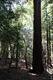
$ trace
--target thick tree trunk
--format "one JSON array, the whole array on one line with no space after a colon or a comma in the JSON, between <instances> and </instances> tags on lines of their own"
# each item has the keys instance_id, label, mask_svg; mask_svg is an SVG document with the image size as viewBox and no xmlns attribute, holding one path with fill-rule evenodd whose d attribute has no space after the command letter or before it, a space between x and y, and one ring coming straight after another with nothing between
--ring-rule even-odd
<instances>
[{"instance_id":1,"label":"thick tree trunk","mask_svg":"<svg viewBox=\"0 0 53 80\"><path fill-rule=\"evenodd\" d=\"M34 36L33 49L33 71L36 73L42 73L44 70L42 60L42 45L41 40L42 42L41 37L41 4L40 6L41 0L34 0Z\"/></svg>"}]
</instances>

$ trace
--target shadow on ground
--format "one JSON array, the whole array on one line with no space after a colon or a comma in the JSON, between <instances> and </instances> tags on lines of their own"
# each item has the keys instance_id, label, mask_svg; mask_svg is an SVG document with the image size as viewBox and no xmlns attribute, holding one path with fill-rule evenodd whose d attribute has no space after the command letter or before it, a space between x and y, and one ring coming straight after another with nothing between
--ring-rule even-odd
<instances>
[{"instance_id":1,"label":"shadow on ground","mask_svg":"<svg viewBox=\"0 0 53 80\"><path fill-rule=\"evenodd\" d=\"M43 74L37 75L38 74L29 73L29 71L25 69L20 69L10 68L10 70L11 71L7 72L7 68L5 69L0 69L0 80L52 80L51 77L51 76L48 72L44 71Z\"/></svg>"},{"instance_id":2,"label":"shadow on ground","mask_svg":"<svg viewBox=\"0 0 53 80\"><path fill-rule=\"evenodd\" d=\"M5 63L3 59L1 60L0 61L0 80L53 80L53 75L48 73L49 72L45 71L41 74L37 75L39 74L28 73L30 72L22 66L19 66L21 67L16 69L14 66L16 65L11 66L9 71L8 73L9 62L7 63Z\"/></svg>"}]
</instances>

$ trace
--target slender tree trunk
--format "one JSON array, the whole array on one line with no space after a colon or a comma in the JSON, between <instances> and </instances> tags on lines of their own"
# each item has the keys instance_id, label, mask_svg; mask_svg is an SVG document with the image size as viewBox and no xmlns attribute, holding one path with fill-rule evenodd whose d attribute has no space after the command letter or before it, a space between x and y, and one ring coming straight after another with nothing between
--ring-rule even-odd
<instances>
[{"instance_id":1,"label":"slender tree trunk","mask_svg":"<svg viewBox=\"0 0 53 80\"><path fill-rule=\"evenodd\" d=\"M11 61L10 59L8 70L7 71L9 72L12 62L13 57L11 55Z\"/></svg>"},{"instance_id":2,"label":"slender tree trunk","mask_svg":"<svg viewBox=\"0 0 53 80\"><path fill-rule=\"evenodd\" d=\"M8 56L9 55L8 48L8 43L6 43L6 53L5 58L5 62L7 62Z\"/></svg>"},{"instance_id":3,"label":"slender tree trunk","mask_svg":"<svg viewBox=\"0 0 53 80\"><path fill-rule=\"evenodd\" d=\"M51 65L51 50L50 39L50 27L51 26L47 27L47 66L50 67Z\"/></svg>"},{"instance_id":4,"label":"slender tree trunk","mask_svg":"<svg viewBox=\"0 0 53 80\"><path fill-rule=\"evenodd\" d=\"M46 68L50 69L49 68L48 65L49 67L49 40L48 33L49 35L48 27L47 25L46 31L47 35L46 33L47 41L47 63Z\"/></svg>"},{"instance_id":5,"label":"slender tree trunk","mask_svg":"<svg viewBox=\"0 0 53 80\"><path fill-rule=\"evenodd\" d=\"M27 47L26 45L25 57L25 61L26 69L28 69L27 58Z\"/></svg>"},{"instance_id":6,"label":"slender tree trunk","mask_svg":"<svg viewBox=\"0 0 53 80\"><path fill-rule=\"evenodd\" d=\"M33 71L36 73L42 73L44 70L42 60L42 45L41 41L42 43L41 34L41 0L34 0L34 36L33 49Z\"/></svg>"},{"instance_id":7,"label":"slender tree trunk","mask_svg":"<svg viewBox=\"0 0 53 80\"><path fill-rule=\"evenodd\" d=\"M7 71L9 72L12 62L13 57L12 52L12 48L10 43L10 47L11 57L9 64L8 70Z\"/></svg>"},{"instance_id":8,"label":"slender tree trunk","mask_svg":"<svg viewBox=\"0 0 53 80\"><path fill-rule=\"evenodd\" d=\"M15 47L15 43L14 45L13 50L13 57L14 55Z\"/></svg>"},{"instance_id":9,"label":"slender tree trunk","mask_svg":"<svg viewBox=\"0 0 53 80\"><path fill-rule=\"evenodd\" d=\"M53 52L53 29L52 31L52 54Z\"/></svg>"},{"instance_id":10,"label":"slender tree trunk","mask_svg":"<svg viewBox=\"0 0 53 80\"><path fill-rule=\"evenodd\" d=\"M1 42L1 49L2 57L5 57L6 51L6 47L4 42Z\"/></svg>"},{"instance_id":11,"label":"slender tree trunk","mask_svg":"<svg viewBox=\"0 0 53 80\"><path fill-rule=\"evenodd\" d=\"M16 44L16 69L18 65L18 41Z\"/></svg>"},{"instance_id":12,"label":"slender tree trunk","mask_svg":"<svg viewBox=\"0 0 53 80\"><path fill-rule=\"evenodd\" d=\"M50 26L50 22L49 24L49 65L51 68L51 42L50 44L51 36Z\"/></svg>"}]
</instances>

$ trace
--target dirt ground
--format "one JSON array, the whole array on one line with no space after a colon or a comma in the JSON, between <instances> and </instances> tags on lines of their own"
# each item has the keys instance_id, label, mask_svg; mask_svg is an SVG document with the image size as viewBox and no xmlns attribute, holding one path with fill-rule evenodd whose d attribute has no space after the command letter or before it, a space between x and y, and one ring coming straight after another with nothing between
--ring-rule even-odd
<instances>
[{"instance_id":1,"label":"dirt ground","mask_svg":"<svg viewBox=\"0 0 53 80\"><path fill-rule=\"evenodd\" d=\"M0 80L52 80L49 78L51 77L47 75L49 74L45 74L45 73L40 75L29 73L29 71L27 70L21 69L17 69L11 68L9 72L7 72L7 69L1 69L0 72Z\"/></svg>"},{"instance_id":2,"label":"dirt ground","mask_svg":"<svg viewBox=\"0 0 53 80\"><path fill-rule=\"evenodd\" d=\"M7 69L8 71L8 64L6 63L5 65L4 61L0 61L0 80L53 80L52 75L50 74L46 71L45 71L41 74L38 75L38 74L29 73L29 69L28 71L25 67L21 66L21 67L16 69L14 65L12 68L12 65L8 73Z\"/></svg>"}]
</instances>

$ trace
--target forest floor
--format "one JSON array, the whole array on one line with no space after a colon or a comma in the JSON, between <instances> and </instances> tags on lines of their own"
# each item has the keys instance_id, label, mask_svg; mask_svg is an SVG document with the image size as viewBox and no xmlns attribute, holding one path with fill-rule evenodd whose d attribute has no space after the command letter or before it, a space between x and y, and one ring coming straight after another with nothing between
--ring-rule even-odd
<instances>
[{"instance_id":1,"label":"forest floor","mask_svg":"<svg viewBox=\"0 0 53 80\"><path fill-rule=\"evenodd\" d=\"M23 68L17 68L16 70L15 66L10 68L9 72L7 71L8 69L8 64L4 64L4 62L0 61L0 80L53 80L53 75L46 71L45 71L41 74L37 74L29 73L29 70L28 70L22 66L21 67ZM52 71L53 69L49 70Z\"/></svg>"}]
</instances>

